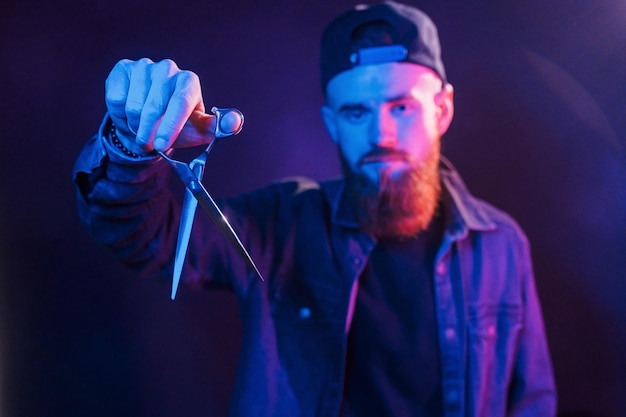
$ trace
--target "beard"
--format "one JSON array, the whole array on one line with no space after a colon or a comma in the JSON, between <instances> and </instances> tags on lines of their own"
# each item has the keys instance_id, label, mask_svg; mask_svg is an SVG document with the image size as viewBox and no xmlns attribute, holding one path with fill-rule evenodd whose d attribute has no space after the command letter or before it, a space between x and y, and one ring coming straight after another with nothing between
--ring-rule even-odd
<instances>
[{"instance_id":1,"label":"beard","mask_svg":"<svg viewBox=\"0 0 626 417\"><path fill-rule=\"evenodd\" d=\"M422 163L417 166L412 166L398 174L392 173L387 170L381 170L378 183L374 182L364 174L351 170L342 155L341 160L346 182L346 189L350 198L356 202L355 213L360 226L366 233L379 239L392 238L403 240L414 237L428 228L436 213L441 192L440 178L438 168L440 157L440 145L438 140ZM380 155L397 153L393 151L377 149L365 156L376 154Z\"/></svg>"}]
</instances>

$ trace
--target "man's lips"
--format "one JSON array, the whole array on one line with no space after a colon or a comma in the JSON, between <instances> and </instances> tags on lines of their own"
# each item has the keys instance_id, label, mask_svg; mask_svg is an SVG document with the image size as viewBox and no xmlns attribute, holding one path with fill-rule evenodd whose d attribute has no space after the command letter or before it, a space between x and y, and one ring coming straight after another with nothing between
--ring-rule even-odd
<instances>
[{"instance_id":1,"label":"man's lips","mask_svg":"<svg viewBox=\"0 0 626 417\"><path fill-rule=\"evenodd\" d=\"M371 163L399 162L409 162L410 160L409 155L402 151L376 150L372 150L362 157L361 157L359 161L359 165Z\"/></svg>"}]
</instances>

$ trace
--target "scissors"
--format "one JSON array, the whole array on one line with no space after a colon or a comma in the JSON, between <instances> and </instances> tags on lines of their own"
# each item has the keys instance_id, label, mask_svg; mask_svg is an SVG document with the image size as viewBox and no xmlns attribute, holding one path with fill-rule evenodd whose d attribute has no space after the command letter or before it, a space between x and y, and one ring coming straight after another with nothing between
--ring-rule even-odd
<instances>
[{"instance_id":1,"label":"scissors","mask_svg":"<svg viewBox=\"0 0 626 417\"><path fill-rule=\"evenodd\" d=\"M243 115L239 110L232 108L219 108L213 107L210 112L217 117L214 137L202 153L188 164L171 158L161 151L156 152L166 160L185 185L186 189L182 209L174 265L171 295L171 300L175 299L187 251L195 214L198 203L202 207L221 232L230 242L248 265L262 281L264 280L253 260L227 219L201 182L203 177L207 156L217 139L239 134L243 126Z\"/></svg>"}]
</instances>

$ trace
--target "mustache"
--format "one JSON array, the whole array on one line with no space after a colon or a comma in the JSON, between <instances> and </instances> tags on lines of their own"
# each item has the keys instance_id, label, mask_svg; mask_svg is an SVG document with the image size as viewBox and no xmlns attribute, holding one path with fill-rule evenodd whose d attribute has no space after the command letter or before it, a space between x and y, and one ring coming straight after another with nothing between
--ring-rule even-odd
<instances>
[{"instance_id":1,"label":"mustache","mask_svg":"<svg viewBox=\"0 0 626 417\"><path fill-rule=\"evenodd\" d=\"M361 165L373 162L391 161L392 160L409 162L412 160L411 155L407 152L400 150L385 148L377 147L372 149L364 155L358 160L358 165Z\"/></svg>"}]
</instances>

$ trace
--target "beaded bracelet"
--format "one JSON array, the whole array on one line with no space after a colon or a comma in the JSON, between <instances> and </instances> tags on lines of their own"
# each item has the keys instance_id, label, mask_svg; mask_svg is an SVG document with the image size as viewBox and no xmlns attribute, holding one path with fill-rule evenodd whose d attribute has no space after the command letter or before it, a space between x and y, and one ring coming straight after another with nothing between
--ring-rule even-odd
<instances>
[{"instance_id":1,"label":"beaded bracelet","mask_svg":"<svg viewBox=\"0 0 626 417\"><path fill-rule=\"evenodd\" d=\"M142 157L137 153L132 151L125 147L125 146L121 141L117 135L115 125L111 123L111 126L109 132L110 139L112 144L124 154L129 157L136 159Z\"/></svg>"}]
</instances>

